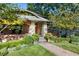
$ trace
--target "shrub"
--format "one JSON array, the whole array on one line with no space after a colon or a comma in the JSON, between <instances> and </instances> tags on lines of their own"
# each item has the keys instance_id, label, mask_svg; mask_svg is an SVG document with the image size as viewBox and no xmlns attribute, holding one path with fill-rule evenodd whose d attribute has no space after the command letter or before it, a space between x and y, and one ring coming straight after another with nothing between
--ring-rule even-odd
<instances>
[{"instance_id":1,"label":"shrub","mask_svg":"<svg viewBox=\"0 0 79 59\"><path fill-rule=\"evenodd\" d=\"M52 39L50 40L54 40L52 41L57 42L58 38L57 37L52 35Z\"/></svg>"},{"instance_id":2,"label":"shrub","mask_svg":"<svg viewBox=\"0 0 79 59\"><path fill-rule=\"evenodd\" d=\"M8 51L6 46L5 48L1 49L0 52L0 56L4 56L8 54Z\"/></svg>"},{"instance_id":3,"label":"shrub","mask_svg":"<svg viewBox=\"0 0 79 59\"><path fill-rule=\"evenodd\" d=\"M33 42L33 40L31 36L26 36L22 39L24 40L15 40L7 42L1 43L0 44L0 49L4 48L5 47L10 47L8 48L12 47L15 47L19 45L26 44L32 44Z\"/></svg>"},{"instance_id":4,"label":"shrub","mask_svg":"<svg viewBox=\"0 0 79 59\"><path fill-rule=\"evenodd\" d=\"M8 43L8 47L15 47L20 44L24 44L24 41L22 40L14 40L16 41L6 42Z\"/></svg>"},{"instance_id":5,"label":"shrub","mask_svg":"<svg viewBox=\"0 0 79 59\"><path fill-rule=\"evenodd\" d=\"M76 31L75 36L79 36L79 32L77 32Z\"/></svg>"},{"instance_id":6,"label":"shrub","mask_svg":"<svg viewBox=\"0 0 79 59\"><path fill-rule=\"evenodd\" d=\"M60 37L54 36L52 35L51 41L52 40L55 42L60 42Z\"/></svg>"},{"instance_id":7,"label":"shrub","mask_svg":"<svg viewBox=\"0 0 79 59\"><path fill-rule=\"evenodd\" d=\"M45 37L44 37L48 43L48 40L51 40L52 38L52 34L50 33L45 34Z\"/></svg>"},{"instance_id":8,"label":"shrub","mask_svg":"<svg viewBox=\"0 0 79 59\"><path fill-rule=\"evenodd\" d=\"M55 42L61 42L66 39L61 37L56 37L55 40Z\"/></svg>"},{"instance_id":9,"label":"shrub","mask_svg":"<svg viewBox=\"0 0 79 59\"><path fill-rule=\"evenodd\" d=\"M77 36L72 35L68 38L70 38L69 43L75 42L79 42L79 37Z\"/></svg>"},{"instance_id":10,"label":"shrub","mask_svg":"<svg viewBox=\"0 0 79 59\"><path fill-rule=\"evenodd\" d=\"M15 41L3 42L5 43L0 43L0 49L4 48L5 47L10 47L8 48L12 47L15 47L19 45L20 44L25 44L24 40L13 40Z\"/></svg>"},{"instance_id":11,"label":"shrub","mask_svg":"<svg viewBox=\"0 0 79 59\"><path fill-rule=\"evenodd\" d=\"M65 39L60 37L54 36L50 33L47 33L45 36L46 41L48 42L48 40L53 40L55 42L60 42Z\"/></svg>"},{"instance_id":12,"label":"shrub","mask_svg":"<svg viewBox=\"0 0 79 59\"><path fill-rule=\"evenodd\" d=\"M33 44L34 42L33 38L31 37L33 36L29 36L25 35L23 39L25 44Z\"/></svg>"},{"instance_id":13,"label":"shrub","mask_svg":"<svg viewBox=\"0 0 79 59\"><path fill-rule=\"evenodd\" d=\"M23 39L24 40L15 40L2 43L0 43L0 49L4 48L5 47L11 48L12 47L17 47L19 45L26 44L30 45L28 44L33 44L34 42L33 38L31 37L33 36L29 36L25 35Z\"/></svg>"},{"instance_id":14,"label":"shrub","mask_svg":"<svg viewBox=\"0 0 79 59\"><path fill-rule=\"evenodd\" d=\"M20 45L21 47L20 43L17 47L16 45L16 50L17 50L21 49Z\"/></svg>"},{"instance_id":15,"label":"shrub","mask_svg":"<svg viewBox=\"0 0 79 59\"><path fill-rule=\"evenodd\" d=\"M37 34L33 34L32 37L34 41L39 41L39 35Z\"/></svg>"}]
</instances>

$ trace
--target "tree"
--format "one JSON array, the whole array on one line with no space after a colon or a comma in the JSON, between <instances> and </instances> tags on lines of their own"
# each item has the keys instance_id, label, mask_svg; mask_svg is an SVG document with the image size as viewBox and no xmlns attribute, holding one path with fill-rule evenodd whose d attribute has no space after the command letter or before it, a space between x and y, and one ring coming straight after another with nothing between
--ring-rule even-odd
<instances>
[{"instance_id":1,"label":"tree","mask_svg":"<svg viewBox=\"0 0 79 59\"><path fill-rule=\"evenodd\" d=\"M75 24L76 20L76 16L79 16L78 15L79 11L78 13L79 9L79 4L66 4L68 3L60 4L62 3L57 4L53 3L55 4L46 4L41 3L37 4L28 4L28 10L31 10L37 13L46 18L50 19L54 24L52 25L57 25L59 27L66 28L71 27L72 24L73 29L76 24L76 22ZM75 19L75 23L74 21L74 18ZM70 26L68 26L69 23ZM77 18L78 18L79 17L77 17Z\"/></svg>"},{"instance_id":2,"label":"tree","mask_svg":"<svg viewBox=\"0 0 79 59\"><path fill-rule=\"evenodd\" d=\"M15 12L14 12L16 9L14 5L15 4L6 4L2 3L1 5L0 3L0 24L4 24L5 21L6 23L6 20L9 24L11 22L12 24L12 21L17 19L17 16ZM10 25L8 24L6 24L5 27L0 30L0 33L6 28ZM3 22L3 21L4 21L4 22Z\"/></svg>"},{"instance_id":3,"label":"tree","mask_svg":"<svg viewBox=\"0 0 79 59\"><path fill-rule=\"evenodd\" d=\"M52 23L52 24L47 25L49 26L53 26L49 28L52 28L52 30L54 26L55 27L59 29L63 29L68 30L66 29L71 30L73 30L77 28L79 28L79 20L78 22L79 16L79 4L71 3L67 4L69 3L63 3L65 4L61 3L55 4L57 3L51 4L47 4L40 3L36 4L28 4L28 10L29 10L33 11L37 13L45 18L49 19Z\"/></svg>"},{"instance_id":4,"label":"tree","mask_svg":"<svg viewBox=\"0 0 79 59\"><path fill-rule=\"evenodd\" d=\"M34 11L35 12L41 16L47 18L49 11L50 7L48 7L48 4L44 4L40 3L41 4L35 3L33 4L28 4L28 10Z\"/></svg>"}]
</instances>

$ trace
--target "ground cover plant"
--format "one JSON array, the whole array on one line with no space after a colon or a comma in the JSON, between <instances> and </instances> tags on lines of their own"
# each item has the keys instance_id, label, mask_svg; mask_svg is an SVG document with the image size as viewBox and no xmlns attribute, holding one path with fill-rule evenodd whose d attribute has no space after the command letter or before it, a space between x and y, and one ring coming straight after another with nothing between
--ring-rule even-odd
<instances>
[{"instance_id":1,"label":"ground cover plant","mask_svg":"<svg viewBox=\"0 0 79 59\"><path fill-rule=\"evenodd\" d=\"M34 40L33 40L32 36L25 35L23 39L21 40L17 39L19 40L14 40L6 42L0 42L0 55L4 55L9 52L8 49L10 48L14 48L18 49L20 48L16 48L22 45L29 45L29 46L34 44Z\"/></svg>"},{"instance_id":2,"label":"ground cover plant","mask_svg":"<svg viewBox=\"0 0 79 59\"><path fill-rule=\"evenodd\" d=\"M11 52L11 51L6 55L11 56L52 56L56 55L50 52L44 48L37 44L38 45L33 45L29 47L23 48L22 49Z\"/></svg>"},{"instance_id":3,"label":"ground cover plant","mask_svg":"<svg viewBox=\"0 0 79 59\"><path fill-rule=\"evenodd\" d=\"M79 45L72 44L66 41L64 41L59 43L55 43L55 45L57 45L57 46L61 47L67 50L72 51L72 52L77 53L79 54ZM53 44L54 44L54 43Z\"/></svg>"},{"instance_id":4,"label":"ground cover plant","mask_svg":"<svg viewBox=\"0 0 79 59\"><path fill-rule=\"evenodd\" d=\"M77 53L79 54L79 37L78 36L71 36L72 37L62 38L62 37L53 36L53 35L51 35L51 39L49 34L46 34L46 36L48 39L49 40L48 42L52 43L52 44L54 44L62 48L63 48L70 51L72 51L72 52ZM71 39L71 42L70 42ZM47 35L48 35L48 36ZM49 36L49 37L48 37Z\"/></svg>"},{"instance_id":5,"label":"ground cover plant","mask_svg":"<svg viewBox=\"0 0 79 59\"><path fill-rule=\"evenodd\" d=\"M50 43L54 44L67 50L71 51L75 53L78 53L79 55L79 43L78 45L79 41L79 37L77 36L73 36L66 38L59 37L55 36L52 35L50 39L48 39ZM70 42L71 39L72 42ZM50 36L49 35L49 37L50 37ZM48 38L48 37L47 36L47 38Z\"/></svg>"},{"instance_id":6,"label":"ground cover plant","mask_svg":"<svg viewBox=\"0 0 79 59\"><path fill-rule=\"evenodd\" d=\"M31 36L25 35L23 39L21 40L15 40L7 42L1 43L0 44L0 56L53 56L56 54L52 53L41 46L37 44L34 44L34 42L39 40L39 35L35 34L34 34Z\"/></svg>"}]
</instances>

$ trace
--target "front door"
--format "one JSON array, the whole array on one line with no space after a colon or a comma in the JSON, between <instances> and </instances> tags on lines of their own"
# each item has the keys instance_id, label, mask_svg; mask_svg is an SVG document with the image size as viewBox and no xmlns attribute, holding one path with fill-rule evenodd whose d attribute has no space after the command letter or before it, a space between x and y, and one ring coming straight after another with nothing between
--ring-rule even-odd
<instances>
[{"instance_id":1,"label":"front door","mask_svg":"<svg viewBox=\"0 0 79 59\"><path fill-rule=\"evenodd\" d=\"M38 22L34 25L36 25L35 30L36 34L37 34L41 35L42 29L42 24L39 22Z\"/></svg>"}]
</instances>

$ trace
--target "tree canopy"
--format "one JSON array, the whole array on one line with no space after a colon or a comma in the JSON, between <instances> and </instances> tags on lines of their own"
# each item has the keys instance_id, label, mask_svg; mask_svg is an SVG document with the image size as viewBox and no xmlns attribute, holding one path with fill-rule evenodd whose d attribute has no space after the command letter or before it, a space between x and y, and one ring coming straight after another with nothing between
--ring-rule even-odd
<instances>
[{"instance_id":1,"label":"tree canopy","mask_svg":"<svg viewBox=\"0 0 79 59\"><path fill-rule=\"evenodd\" d=\"M72 29L77 28L79 27L79 20L78 22L79 16L79 4L78 3L74 4L76 3L63 3L65 4L61 3L52 3L48 4L40 3L35 4L37 3L33 4L28 4L28 10L29 10L33 11L37 13L45 18L49 19L50 20L51 20L53 25L52 26L60 28L68 29Z\"/></svg>"},{"instance_id":2,"label":"tree canopy","mask_svg":"<svg viewBox=\"0 0 79 59\"><path fill-rule=\"evenodd\" d=\"M19 8L18 7L17 4L13 4L7 3L8 4L5 3L1 3L0 6L0 30L1 28L0 33L10 25L10 26L13 25L18 24L22 24L23 23L22 20L19 20L17 15L15 11ZM4 27L2 26L4 23L5 26Z\"/></svg>"},{"instance_id":3,"label":"tree canopy","mask_svg":"<svg viewBox=\"0 0 79 59\"><path fill-rule=\"evenodd\" d=\"M19 13L15 11L19 10L18 5L17 4L13 4L7 3L9 4L3 3L1 4L0 5L0 12L1 10L0 15L0 24L5 24L9 25L20 24L22 23L22 20L18 19L17 13Z\"/></svg>"}]
</instances>

